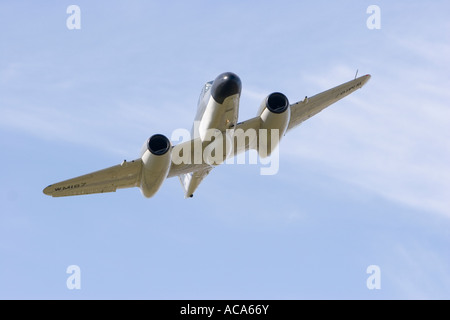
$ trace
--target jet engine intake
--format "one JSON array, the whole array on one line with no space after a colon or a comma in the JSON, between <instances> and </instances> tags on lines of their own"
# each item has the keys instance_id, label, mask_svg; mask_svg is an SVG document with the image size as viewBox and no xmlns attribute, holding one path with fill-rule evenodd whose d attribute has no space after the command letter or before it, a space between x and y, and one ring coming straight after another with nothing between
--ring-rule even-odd
<instances>
[{"instance_id":1,"label":"jet engine intake","mask_svg":"<svg viewBox=\"0 0 450 320\"><path fill-rule=\"evenodd\" d=\"M159 189L166 178L169 172L171 164L171 152L172 146L170 140L162 134L156 134L149 138L146 144L147 150L144 151L141 157L143 163L140 184L140 188L143 195L148 198L152 197Z\"/></svg>"},{"instance_id":2,"label":"jet engine intake","mask_svg":"<svg viewBox=\"0 0 450 320\"><path fill-rule=\"evenodd\" d=\"M276 92L267 96L263 101L260 107L258 114L261 120L260 131L259 130L258 152L260 157L264 158L270 155L277 146L278 146L279 142L286 132L290 119L290 107L288 98L283 93Z\"/></svg>"}]
</instances>

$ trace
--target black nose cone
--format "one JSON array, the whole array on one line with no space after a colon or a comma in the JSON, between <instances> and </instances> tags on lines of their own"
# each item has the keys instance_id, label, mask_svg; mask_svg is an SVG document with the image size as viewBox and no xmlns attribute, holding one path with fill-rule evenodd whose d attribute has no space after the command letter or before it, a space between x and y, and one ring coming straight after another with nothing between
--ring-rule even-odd
<instances>
[{"instance_id":1,"label":"black nose cone","mask_svg":"<svg viewBox=\"0 0 450 320\"><path fill-rule=\"evenodd\" d=\"M228 97L236 94L240 94L242 86L240 78L236 74L229 72L225 73L221 73L214 81L211 90L211 94L215 101L222 105L224 100Z\"/></svg>"}]
</instances>

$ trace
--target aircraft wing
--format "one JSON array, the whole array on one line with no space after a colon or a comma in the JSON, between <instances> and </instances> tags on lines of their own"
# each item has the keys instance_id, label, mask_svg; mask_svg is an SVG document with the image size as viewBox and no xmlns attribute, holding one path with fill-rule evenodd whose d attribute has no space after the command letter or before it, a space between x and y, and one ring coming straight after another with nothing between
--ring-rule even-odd
<instances>
[{"instance_id":1,"label":"aircraft wing","mask_svg":"<svg viewBox=\"0 0 450 320\"><path fill-rule=\"evenodd\" d=\"M290 121L286 133L290 130L301 124L304 121L310 118L329 106L364 86L370 78L370 75L365 75L323 92L308 98L308 97L301 101L290 105ZM258 116L237 124L236 129L242 129L241 132L245 132L249 129L255 129L257 134L261 126L260 117ZM251 149L257 149L257 140L246 140L245 145L237 146L235 145L233 156Z\"/></svg>"},{"instance_id":2,"label":"aircraft wing","mask_svg":"<svg viewBox=\"0 0 450 320\"><path fill-rule=\"evenodd\" d=\"M369 75L365 75L318 94L311 97L305 97L305 99L290 106L291 111L290 120L287 131L297 126L306 120L315 115L332 104L340 100L365 85L371 76Z\"/></svg>"},{"instance_id":3,"label":"aircraft wing","mask_svg":"<svg viewBox=\"0 0 450 320\"><path fill-rule=\"evenodd\" d=\"M142 159L139 159L129 162L124 161L122 164L101 170L51 185L44 189L43 192L47 195L58 197L89 194L111 192L115 192L117 189L124 188L134 187L139 185L142 167Z\"/></svg>"}]
</instances>

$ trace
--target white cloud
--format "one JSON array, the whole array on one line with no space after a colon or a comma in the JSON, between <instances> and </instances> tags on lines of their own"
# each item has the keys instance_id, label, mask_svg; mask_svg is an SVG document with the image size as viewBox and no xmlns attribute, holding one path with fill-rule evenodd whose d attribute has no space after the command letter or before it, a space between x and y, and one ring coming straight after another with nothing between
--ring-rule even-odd
<instances>
[{"instance_id":1,"label":"white cloud","mask_svg":"<svg viewBox=\"0 0 450 320\"><path fill-rule=\"evenodd\" d=\"M441 255L438 254L433 250L418 243L410 243L406 244L400 243L396 243L393 247L392 256L387 260L391 262L384 269L388 283L393 284L400 291L400 295L408 299L437 299L444 298L449 293L450 283L450 277L448 273L448 265Z\"/></svg>"},{"instance_id":2,"label":"white cloud","mask_svg":"<svg viewBox=\"0 0 450 320\"><path fill-rule=\"evenodd\" d=\"M113 105L102 105L101 107L82 110L73 106L69 107L59 108L52 106L45 106L38 102L34 105L28 100L17 102L3 103L1 109L0 126L7 128L13 132L24 132L48 140L54 140L67 142L94 148L118 155L129 157L137 156L142 143L152 134L161 133L170 134L170 130L185 123L186 127L190 126L190 121L186 121L188 111L168 105L145 105L132 102L118 102ZM135 145L136 139L140 139L139 143ZM189 119L194 116L189 112ZM95 100L93 104L100 104Z\"/></svg>"},{"instance_id":3,"label":"white cloud","mask_svg":"<svg viewBox=\"0 0 450 320\"><path fill-rule=\"evenodd\" d=\"M361 90L328 109L308 122L302 129L286 137L287 145L300 145L285 151L292 156L311 160L325 167L330 175L373 191L387 198L419 209L441 213L450 216L450 123L449 92L448 94L449 81L446 77L436 81L439 76L446 73L442 70L430 70L426 75L421 71L427 66L419 66L409 65L409 70L399 70L394 78L382 74L373 76L372 80ZM328 79L348 77L352 69L339 66L328 74L308 78L323 89L333 87ZM448 59L443 51L440 56L434 53L427 58L442 61ZM302 136L301 144L293 141ZM414 48L408 45L408 51Z\"/></svg>"}]
</instances>

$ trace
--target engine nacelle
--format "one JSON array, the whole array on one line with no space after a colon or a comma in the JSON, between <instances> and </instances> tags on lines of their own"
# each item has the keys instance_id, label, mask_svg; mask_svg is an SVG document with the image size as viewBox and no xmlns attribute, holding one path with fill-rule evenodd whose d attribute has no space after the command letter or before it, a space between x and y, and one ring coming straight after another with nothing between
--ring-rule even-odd
<instances>
[{"instance_id":1,"label":"engine nacelle","mask_svg":"<svg viewBox=\"0 0 450 320\"><path fill-rule=\"evenodd\" d=\"M286 132L290 119L290 113L289 102L287 98L284 94L277 92L271 94L264 99L258 112L261 122L260 130L258 136L259 139L258 144L258 152L260 157L264 158L270 155L274 149L278 146L279 142Z\"/></svg>"},{"instance_id":2,"label":"engine nacelle","mask_svg":"<svg viewBox=\"0 0 450 320\"><path fill-rule=\"evenodd\" d=\"M146 144L146 148L141 157L143 163L140 186L141 191L144 196L148 198L152 197L159 189L164 181L167 177L171 164L171 144L169 139L163 135L157 134L149 138Z\"/></svg>"}]
</instances>

